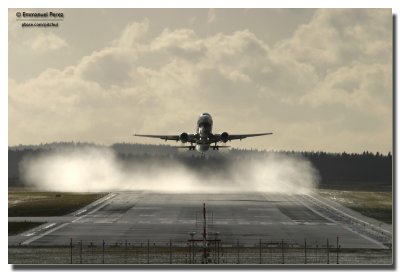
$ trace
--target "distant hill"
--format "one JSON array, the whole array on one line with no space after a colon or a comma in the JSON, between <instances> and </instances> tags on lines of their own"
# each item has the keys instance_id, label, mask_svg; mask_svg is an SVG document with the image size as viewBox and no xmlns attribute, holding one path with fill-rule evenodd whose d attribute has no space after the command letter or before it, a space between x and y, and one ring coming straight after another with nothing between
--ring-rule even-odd
<instances>
[{"instance_id":1,"label":"distant hill","mask_svg":"<svg viewBox=\"0 0 400 272\"><path fill-rule=\"evenodd\" d=\"M142 161L147 159L163 161L171 161L175 160L180 162L191 168L201 171L205 173L223 171L225 165L229 164L233 160L237 161L246 160L253 158L261 158L273 154L282 154L295 157L302 157L308 159L318 171L321 178L320 185L321 188L355 189L376 190L391 190L392 184L392 156L390 153L385 155L377 153L364 152L359 154L313 152L275 151L264 151L240 149L233 148L221 151L211 151L207 152L207 156L202 157L200 153L196 152L178 149L168 145L151 145L124 143L118 143L108 146L89 143L60 142L56 143L49 143L37 145L22 145L9 147L8 152L8 182L9 186L23 186L19 173L19 164L26 155L35 156L45 151L67 148L80 148L84 147L111 148L117 153L118 157L121 161L133 161L138 160Z\"/></svg>"}]
</instances>

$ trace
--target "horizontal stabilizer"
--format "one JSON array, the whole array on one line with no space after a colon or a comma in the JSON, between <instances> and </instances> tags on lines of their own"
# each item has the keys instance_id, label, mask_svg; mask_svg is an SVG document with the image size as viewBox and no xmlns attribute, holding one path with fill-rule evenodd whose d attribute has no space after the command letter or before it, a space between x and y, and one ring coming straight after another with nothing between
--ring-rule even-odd
<instances>
[{"instance_id":1,"label":"horizontal stabilizer","mask_svg":"<svg viewBox=\"0 0 400 272\"><path fill-rule=\"evenodd\" d=\"M210 145L210 149L221 148L228 148L232 146L224 146L226 145L222 146L218 146ZM177 148L182 148L193 149L196 147L194 146L171 146Z\"/></svg>"}]
</instances>

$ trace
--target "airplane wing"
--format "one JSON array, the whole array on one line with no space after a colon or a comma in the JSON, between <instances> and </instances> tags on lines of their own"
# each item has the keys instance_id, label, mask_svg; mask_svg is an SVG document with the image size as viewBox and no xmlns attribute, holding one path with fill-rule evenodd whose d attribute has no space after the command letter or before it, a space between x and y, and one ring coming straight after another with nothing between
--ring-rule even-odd
<instances>
[{"instance_id":1,"label":"airplane wing","mask_svg":"<svg viewBox=\"0 0 400 272\"><path fill-rule=\"evenodd\" d=\"M176 141L180 141L180 135L150 135L138 134L134 134L134 136L143 137L156 138L161 139L167 141L167 140ZM196 135L194 134L187 134L188 140L187 138L187 142L191 143L195 143L196 141Z\"/></svg>"},{"instance_id":2,"label":"airplane wing","mask_svg":"<svg viewBox=\"0 0 400 272\"><path fill-rule=\"evenodd\" d=\"M167 141L168 140L179 141L179 135L150 135L138 134L134 134L134 136L142 137L157 138Z\"/></svg>"},{"instance_id":3,"label":"airplane wing","mask_svg":"<svg viewBox=\"0 0 400 272\"><path fill-rule=\"evenodd\" d=\"M228 140L234 140L241 139L239 140L250 137L254 137L266 135L270 135L274 133L259 133L257 134L236 134L230 135L228 136Z\"/></svg>"},{"instance_id":4,"label":"airplane wing","mask_svg":"<svg viewBox=\"0 0 400 272\"><path fill-rule=\"evenodd\" d=\"M236 140L238 139L241 140L245 138L251 137L255 137L259 136L270 135L274 133L258 133L256 134L230 134L226 135L227 139L226 139L227 141ZM216 141L220 141L221 139L221 135L224 136L223 134L215 134L216 138L215 136Z\"/></svg>"}]
</instances>

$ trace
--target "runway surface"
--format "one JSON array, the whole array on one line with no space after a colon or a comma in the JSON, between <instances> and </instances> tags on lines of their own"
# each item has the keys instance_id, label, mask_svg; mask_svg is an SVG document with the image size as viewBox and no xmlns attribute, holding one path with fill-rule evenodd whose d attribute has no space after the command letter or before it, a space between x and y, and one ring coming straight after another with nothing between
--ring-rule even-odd
<instances>
[{"instance_id":1,"label":"runway surface","mask_svg":"<svg viewBox=\"0 0 400 272\"><path fill-rule=\"evenodd\" d=\"M353 228L353 224L322 212L319 204L311 198L303 196L260 193L194 194L165 194L149 192L115 192L68 216L39 218L9 218L9 222L26 220L48 222L46 224L17 236L9 236L9 245L21 244L26 245L68 245L71 237L74 241L82 240L86 243L91 242L97 243L104 240L108 243L143 241L149 239L153 241L187 241L190 237L189 233L196 232L195 237L199 238L203 227L202 210L203 202L207 205L207 222L209 238L214 238L216 231L224 244L235 244L238 239L241 244L255 245L260 239L272 241L279 241L283 238L286 242L303 245L306 238L309 244L317 244L326 245L327 238L331 244L336 245L337 236L342 248L386 248L383 242L375 237Z\"/></svg>"}]
</instances>

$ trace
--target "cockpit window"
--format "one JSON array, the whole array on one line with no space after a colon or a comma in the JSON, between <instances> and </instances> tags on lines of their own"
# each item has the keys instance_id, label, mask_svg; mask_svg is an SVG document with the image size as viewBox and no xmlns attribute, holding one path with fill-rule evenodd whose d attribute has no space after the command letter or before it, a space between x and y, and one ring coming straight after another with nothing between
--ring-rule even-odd
<instances>
[{"instance_id":1,"label":"cockpit window","mask_svg":"<svg viewBox=\"0 0 400 272\"><path fill-rule=\"evenodd\" d=\"M210 129L211 128L211 124L207 122L201 122L197 125L200 127L204 127L206 129Z\"/></svg>"},{"instance_id":2,"label":"cockpit window","mask_svg":"<svg viewBox=\"0 0 400 272\"><path fill-rule=\"evenodd\" d=\"M210 114L208 113L202 113L202 115L205 115L210 116Z\"/></svg>"}]
</instances>

